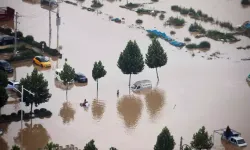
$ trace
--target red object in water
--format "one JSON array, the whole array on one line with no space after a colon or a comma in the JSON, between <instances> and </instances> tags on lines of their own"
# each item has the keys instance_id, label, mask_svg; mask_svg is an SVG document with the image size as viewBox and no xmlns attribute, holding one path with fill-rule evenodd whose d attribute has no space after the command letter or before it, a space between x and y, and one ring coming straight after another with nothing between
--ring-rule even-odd
<instances>
[{"instance_id":1,"label":"red object in water","mask_svg":"<svg viewBox=\"0 0 250 150\"><path fill-rule=\"evenodd\" d=\"M13 8L7 7L0 7L0 21L6 21L13 20L14 19L15 11Z\"/></svg>"}]
</instances>

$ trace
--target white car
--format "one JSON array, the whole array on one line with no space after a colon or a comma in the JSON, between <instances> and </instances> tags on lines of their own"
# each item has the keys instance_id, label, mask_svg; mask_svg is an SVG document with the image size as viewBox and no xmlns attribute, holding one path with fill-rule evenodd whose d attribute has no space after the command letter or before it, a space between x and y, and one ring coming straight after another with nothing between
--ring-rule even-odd
<instances>
[{"instance_id":1,"label":"white car","mask_svg":"<svg viewBox=\"0 0 250 150\"><path fill-rule=\"evenodd\" d=\"M17 90L19 87L19 85L20 83L16 81L8 81L8 84L6 88L7 90L11 90L17 92Z\"/></svg>"},{"instance_id":2,"label":"white car","mask_svg":"<svg viewBox=\"0 0 250 150\"><path fill-rule=\"evenodd\" d=\"M239 147L246 147L247 145L247 144L243 138L237 133L235 132L231 132L234 134L228 138L226 138L226 137L223 133L222 138L224 140L226 140L234 145L238 146Z\"/></svg>"},{"instance_id":3,"label":"white car","mask_svg":"<svg viewBox=\"0 0 250 150\"><path fill-rule=\"evenodd\" d=\"M60 77L60 73L64 70L62 69L56 69L55 74L55 79L61 82L63 82L61 78ZM74 79L70 82L68 83L73 83L74 81Z\"/></svg>"},{"instance_id":4,"label":"white car","mask_svg":"<svg viewBox=\"0 0 250 150\"><path fill-rule=\"evenodd\" d=\"M152 84L150 80L140 80L142 81L138 81L134 83L131 87L132 91L135 92L140 92L141 90L148 89L152 89Z\"/></svg>"}]
</instances>

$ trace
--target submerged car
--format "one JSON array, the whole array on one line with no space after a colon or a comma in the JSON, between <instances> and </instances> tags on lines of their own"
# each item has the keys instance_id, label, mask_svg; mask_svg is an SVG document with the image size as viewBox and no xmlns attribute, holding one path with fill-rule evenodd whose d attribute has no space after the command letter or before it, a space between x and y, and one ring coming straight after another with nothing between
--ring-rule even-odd
<instances>
[{"instance_id":1,"label":"submerged car","mask_svg":"<svg viewBox=\"0 0 250 150\"><path fill-rule=\"evenodd\" d=\"M246 147L247 145L247 144L244 139L239 135L241 134L235 131L229 131L231 132L229 136L227 138L226 133L226 131L224 131L221 137L222 140L225 140L233 144L234 145L238 146L239 147Z\"/></svg>"},{"instance_id":2,"label":"submerged car","mask_svg":"<svg viewBox=\"0 0 250 150\"><path fill-rule=\"evenodd\" d=\"M7 90L11 90L15 92L17 92L17 91L19 87L19 85L20 83L16 81L8 81L8 84L6 88Z\"/></svg>"},{"instance_id":3,"label":"submerged car","mask_svg":"<svg viewBox=\"0 0 250 150\"><path fill-rule=\"evenodd\" d=\"M4 35L0 36L0 45L3 45L14 44L15 38L12 36L7 35Z\"/></svg>"},{"instance_id":4,"label":"submerged car","mask_svg":"<svg viewBox=\"0 0 250 150\"><path fill-rule=\"evenodd\" d=\"M8 73L13 73L13 69L9 62L8 62L4 60L0 60L0 70L2 70Z\"/></svg>"},{"instance_id":5,"label":"submerged car","mask_svg":"<svg viewBox=\"0 0 250 150\"><path fill-rule=\"evenodd\" d=\"M35 56L33 59L33 63L34 63L39 66L44 67L51 67L51 63L48 57L42 56Z\"/></svg>"},{"instance_id":6,"label":"submerged car","mask_svg":"<svg viewBox=\"0 0 250 150\"><path fill-rule=\"evenodd\" d=\"M83 74L81 73L76 73L75 76L74 80L77 82L82 83L87 83L88 81L87 77Z\"/></svg>"},{"instance_id":7,"label":"submerged car","mask_svg":"<svg viewBox=\"0 0 250 150\"><path fill-rule=\"evenodd\" d=\"M141 90L148 89L152 89L152 84L150 80L140 80L142 81L138 81L134 83L131 87L132 91L135 92L140 92Z\"/></svg>"}]
</instances>

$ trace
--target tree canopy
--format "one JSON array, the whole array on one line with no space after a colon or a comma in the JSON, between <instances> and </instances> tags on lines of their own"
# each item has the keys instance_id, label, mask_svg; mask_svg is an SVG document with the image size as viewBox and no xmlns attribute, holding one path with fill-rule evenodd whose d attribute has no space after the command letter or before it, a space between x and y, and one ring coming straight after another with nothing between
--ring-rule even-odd
<instances>
[{"instance_id":1,"label":"tree canopy","mask_svg":"<svg viewBox=\"0 0 250 150\"><path fill-rule=\"evenodd\" d=\"M159 79L158 74L157 68L166 65L167 61L168 60L167 55L160 43L157 39L153 39L152 42L153 43L149 45L147 55L146 53L146 58L145 62L149 68L156 68L157 78L158 79Z\"/></svg>"},{"instance_id":2,"label":"tree canopy","mask_svg":"<svg viewBox=\"0 0 250 150\"><path fill-rule=\"evenodd\" d=\"M117 148L113 147L111 147L110 150L119 150Z\"/></svg>"},{"instance_id":3,"label":"tree canopy","mask_svg":"<svg viewBox=\"0 0 250 150\"><path fill-rule=\"evenodd\" d=\"M92 76L95 81L105 76L107 72L104 67L101 61L97 62L95 62L94 65L92 72Z\"/></svg>"},{"instance_id":4,"label":"tree canopy","mask_svg":"<svg viewBox=\"0 0 250 150\"><path fill-rule=\"evenodd\" d=\"M0 86L5 87L8 85L8 76L7 75L4 71L0 70Z\"/></svg>"},{"instance_id":5,"label":"tree canopy","mask_svg":"<svg viewBox=\"0 0 250 150\"><path fill-rule=\"evenodd\" d=\"M47 150L57 150L59 147L60 146L52 142L48 142L50 143L47 143L44 149Z\"/></svg>"},{"instance_id":6,"label":"tree canopy","mask_svg":"<svg viewBox=\"0 0 250 150\"><path fill-rule=\"evenodd\" d=\"M94 143L95 141L93 139L85 145L84 150L98 150L98 147L97 149Z\"/></svg>"},{"instance_id":7,"label":"tree canopy","mask_svg":"<svg viewBox=\"0 0 250 150\"><path fill-rule=\"evenodd\" d=\"M59 74L60 77L63 82L64 86L65 85L69 82L72 82L73 81L75 76L75 72L74 68L73 68L65 62L65 64L64 64L62 72Z\"/></svg>"},{"instance_id":8,"label":"tree canopy","mask_svg":"<svg viewBox=\"0 0 250 150\"><path fill-rule=\"evenodd\" d=\"M209 136L207 131L206 131L204 126L201 128L200 128L198 132L193 135L193 141L190 142L192 143L190 143L192 147L199 150L204 149L211 149L213 147L212 136Z\"/></svg>"},{"instance_id":9,"label":"tree canopy","mask_svg":"<svg viewBox=\"0 0 250 150\"><path fill-rule=\"evenodd\" d=\"M167 127L164 127L160 134L158 135L156 145L155 143L154 150L173 150L175 146L175 142L173 137L170 133Z\"/></svg>"},{"instance_id":10,"label":"tree canopy","mask_svg":"<svg viewBox=\"0 0 250 150\"><path fill-rule=\"evenodd\" d=\"M12 146L12 149L10 150L20 150L20 147L16 145Z\"/></svg>"},{"instance_id":11,"label":"tree canopy","mask_svg":"<svg viewBox=\"0 0 250 150\"><path fill-rule=\"evenodd\" d=\"M35 68L31 74L32 75L27 74L26 78L22 78L20 81L19 91L20 90L21 92L21 88L22 86L26 89L34 93L36 95L33 95L29 94L25 89L23 95L23 100L26 105L27 106L31 105L31 113L32 111L32 107L34 103L36 107L37 106L42 103L48 102L51 97L51 95L49 92L48 85L48 81L45 79L44 78L43 74L39 73L38 72Z\"/></svg>"},{"instance_id":12,"label":"tree canopy","mask_svg":"<svg viewBox=\"0 0 250 150\"><path fill-rule=\"evenodd\" d=\"M127 43L127 45L123 52L121 52L120 57L119 57L117 66L119 67L124 74L137 74L141 72L144 68L144 64L143 55L142 55L140 50L135 40L133 43L131 40Z\"/></svg>"},{"instance_id":13,"label":"tree canopy","mask_svg":"<svg viewBox=\"0 0 250 150\"><path fill-rule=\"evenodd\" d=\"M8 95L4 87L0 86L0 109L6 104L8 99Z\"/></svg>"}]
</instances>

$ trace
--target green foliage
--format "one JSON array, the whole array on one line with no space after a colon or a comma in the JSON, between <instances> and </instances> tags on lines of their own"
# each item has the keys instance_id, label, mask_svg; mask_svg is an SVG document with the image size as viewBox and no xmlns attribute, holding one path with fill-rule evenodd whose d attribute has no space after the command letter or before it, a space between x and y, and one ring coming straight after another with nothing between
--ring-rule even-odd
<instances>
[{"instance_id":1,"label":"green foliage","mask_svg":"<svg viewBox=\"0 0 250 150\"><path fill-rule=\"evenodd\" d=\"M24 38L24 42L29 43L27 44L32 44L33 40L34 42L34 37L30 35L29 35Z\"/></svg>"},{"instance_id":2,"label":"green foliage","mask_svg":"<svg viewBox=\"0 0 250 150\"><path fill-rule=\"evenodd\" d=\"M22 38L23 37L23 33L21 31L17 31L17 38Z\"/></svg>"},{"instance_id":3,"label":"green foliage","mask_svg":"<svg viewBox=\"0 0 250 150\"><path fill-rule=\"evenodd\" d=\"M175 146L175 142L173 137L170 133L167 127L164 127L161 133L158 135L156 145L155 143L154 150L173 150Z\"/></svg>"},{"instance_id":4,"label":"green foliage","mask_svg":"<svg viewBox=\"0 0 250 150\"><path fill-rule=\"evenodd\" d=\"M193 148L198 149L211 149L213 146L212 140L212 136L209 136L207 131L206 131L204 126L200 129L199 130L199 131L193 135L193 141L190 142L192 143L190 143Z\"/></svg>"},{"instance_id":5,"label":"green foliage","mask_svg":"<svg viewBox=\"0 0 250 150\"><path fill-rule=\"evenodd\" d=\"M244 5L250 5L250 1L248 0L241 0L241 4Z\"/></svg>"},{"instance_id":6,"label":"green foliage","mask_svg":"<svg viewBox=\"0 0 250 150\"><path fill-rule=\"evenodd\" d=\"M229 33L223 33L216 30L208 30L206 36L212 39L217 40L224 40L226 42L235 42L239 40L233 35Z\"/></svg>"},{"instance_id":7,"label":"green foliage","mask_svg":"<svg viewBox=\"0 0 250 150\"><path fill-rule=\"evenodd\" d=\"M187 43L186 48L190 49L194 49L198 48L198 45L197 45L193 43L189 44L188 45Z\"/></svg>"},{"instance_id":8,"label":"green foliage","mask_svg":"<svg viewBox=\"0 0 250 150\"><path fill-rule=\"evenodd\" d=\"M135 3L131 3L131 2L127 4L124 6L131 9L136 8L142 5Z\"/></svg>"},{"instance_id":9,"label":"green foliage","mask_svg":"<svg viewBox=\"0 0 250 150\"><path fill-rule=\"evenodd\" d=\"M127 43L127 45L123 52L122 51L119 57L117 65L121 70L123 73L124 74L137 74L141 72L144 68L144 64L143 55L142 55L140 50L135 40L133 43L131 40Z\"/></svg>"},{"instance_id":10,"label":"green foliage","mask_svg":"<svg viewBox=\"0 0 250 150\"><path fill-rule=\"evenodd\" d=\"M27 59L31 60L29 59L35 58L33 57L38 55L39 54L34 51L29 49L26 50L20 53L21 54L17 56L13 56L7 61L11 61L9 62L14 61L27 60Z\"/></svg>"},{"instance_id":11,"label":"green foliage","mask_svg":"<svg viewBox=\"0 0 250 150\"><path fill-rule=\"evenodd\" d=\"M161 21L162 20L166 17L165 16L162 12L159 17Z\"/></svg>"},{"instance_id":12,"label":"green foliage","mask_svg":"<svg viewBox=\"0 0 250 150\"><path fill-rule=\"evenodd\" d=\"M92 72L92 76L95 81L105 76L107 72L102 64L102 63L100 60L99 62L95 62L94 65Z\"/></svg>"},{"instance_id":13,"label":"green foliage","mask_svg":"<svg viewBox=\"0 0 250 150\"><path fill-rule=\"evenodd\" d=\"M6 91L5 87L0 86L0 109L6 104L8 99L8 95Z\"/></svg>"},{"instance_id":14,"label":"green foliage","mask_svg":"<svg viewBox=\"0 0 250 150\"><path fill-rule=\"evenodd\" d=\"M154 68L161 67L165 65L166 65L167 61L167 55L160 43L157 39L153 39L151 45L149 45L147 55L146 53L146 58L145 62L149 68Z\"/></svg>"},{"instance_id":15,"label":"green foliage","mask_svg":"<svg viewBox=\"0 0 250 150\"><path fill-rule=\"evenodd\" d=\"M102 4L97 0L92 0L92 4L91 7L94 8L99 8L103 6L103 4Z\"/></svg>"},{"instance_id":16,"label":"green foliage","mask_svg":"<svg viewBox=\"0 0 250 150\"><path fill-rule=\"evenodd\" d=\"M83 150L98 150L98 147L97 149L94 143L95 142L92 138L92 140L86 144Z\"/></svg>"},{"instance_id":17,"label":"green foliage","mask_svg":"<svg viewBox=\"0 0 250 150\"><path fill-rule=\"evenodd\" d=\"M208 50L211 46L210 43L206 41L202 41L199 45L198 47L201 48L208 48Z\"/></svg>"},{"instance_id":18,"label":"green foliage","mask_svg":"<svg viewBox=\"0 0 250 150\"><path fill-rule=\"evenodd\" d=\"M204 34L206 33L206 31L199 23L198 25L195 21L195 23L190 25L189 30L189 32L198 32Z\"/></svg>"},{"instance_id":19,"label":"green foliage","mask_svg":"<svg viewBox=\"0 0 250 150\"><path fill-rule=\"evenodd\" d=\"M117 148L113 147L112 147L108 150L119 150Z\"/></svg>"},{"instance_id":20,"label":"green foliage","mask_svg":"<svg viewBox=\"0 0 250 150\"><path fill-rule=\"evenodd\" d=\"M186 37L184 39L185 42L190 42L192 40L190 38Z\"/></svg>"},{"instance_id":21,"label":"green foliage","mask_svg":"<svg viewBox=\"0 0 250 150\"><path fill-rule=\"evenodd\" d=\"M182 18L174 17L170 17L167 21L168 24L170 25L179 26L183 26L185 24L185 20Z\"/></svg>"},{"instance_id":22,"label":"green foliage","mask_svg":"<svg viewBox=\"0 0 250 150\"><path fill-rule=\"evenodd\" d=\"M20 147L16 145L12 146L12 149L10 150L20 150Z\"/></svg>"},{"instance_id":23,"label":"green foliage","mask_svg":"<svg viewBox=\"0 0 250 150\"><path fill-rule=\"evenodd\" d=\"M21 88L22 86L26 89L34 93L36 95L32 95L27 92L24 89L23 100L26 105L27 106L31 105L31 113L32 111L32 107L34 103L36 107L37 106L42 103L48 102L51 96L51 95L49 92L48 86L48 82L44 77L42 73L37 73L39 72L35 69L34 69L31 74L32 75L27 74L26 78L22 78L20 81L19 91L23 90Z\"/></svg>"},{"instance_id":24,"label":"green foliage","mask_svg":"<svg viewBox=\"0 0 250 150\"><path fill-rule=\"evenodd\" d=\"M56 144L52 142L48 142L50 143L47 143L44 149L47 150L55 150L59 148L60 147Z\"/></svg>"},{"instance_id":25,"label":"green foliage","mask_svg":"<svg viewBox=\"0 0 250 150\"><path fill-rule=\"evenodd\" d=\"M183 150L193 150L191 148L186 146Z\"/></svg>"},{"instance_id":26,"label":"green foliage","mask_svg":"<svg viewBox=\"0 0 250 150\"><path fill-rule=\"evenodd\" d=\"M6 28L0 27L0 32L7 35L12 35L12 29L8 28Z\"/></svg>"},{"instance_id":27,"label":"green foliage","mask_svg":"<svg viewBox=\"0 0 250 150\"><path fill-rule=\"evenodd\" d=\"M64 67L63 65L63 69L62 71L59 75L61 79L62 80L64 85L66 85L71 82L72 82L75 76L75 72L74 68L73 68L69 65L67 65L69 64L65 62Z\"/></svg>"},{"instance_id":28,"label":"green foliage","mask_svg":"<svg viewBox=\"0 0 250 150\"><path fill-rule=\"evenodd\" d=\"M0 86L5 87L8 85L8 77L6 73L7 72L5 72L1 70L0 71Z\"/></svg>"},{"instance_id":29,"label":"green foliage","mask_svg":"<svg viewBox=\"0 0 250 150\"><path fill-rule=\"evenodd\" d=\"M173 5L172 7L171 5L171 10L176 11L180 11L181 7L177 6L178 5Z\"/></svg>"}]
</instances>

